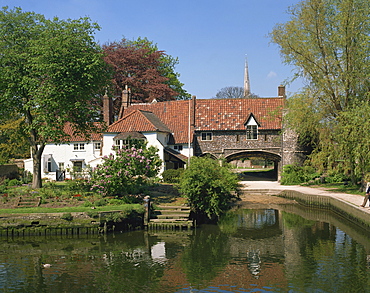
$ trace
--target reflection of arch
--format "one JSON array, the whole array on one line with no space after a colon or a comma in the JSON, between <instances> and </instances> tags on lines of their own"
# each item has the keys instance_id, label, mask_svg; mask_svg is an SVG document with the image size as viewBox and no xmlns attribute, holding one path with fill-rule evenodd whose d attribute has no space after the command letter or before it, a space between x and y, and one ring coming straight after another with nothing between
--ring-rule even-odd
<instances>
[{"instance_id":1,"label":"reflection of arch","mask_svg":"<svg viewBox=\"0 0 370 293\"><path fill-rule=\"evenodd\" d=\"M211 158L215 160L217 160L217 157L214 155L210 153L204 153L199 156L201 157L207 157Z\"/></svg>"},{"instance_id":2,"label":"reflection of arch","mask_svg":"<svg viewBox=\"0 0 370 293\"><path fill-rule=\"evenodd\" d=\"M229 155L225 157L226 161L229 162L240 159L244 158L253 157L258 157L270 160L274 162L275 164L281 161L281 156L277 154L265 151L264 151L258 150L260 151L240 151Z\"/></svg>"}]
</instances>

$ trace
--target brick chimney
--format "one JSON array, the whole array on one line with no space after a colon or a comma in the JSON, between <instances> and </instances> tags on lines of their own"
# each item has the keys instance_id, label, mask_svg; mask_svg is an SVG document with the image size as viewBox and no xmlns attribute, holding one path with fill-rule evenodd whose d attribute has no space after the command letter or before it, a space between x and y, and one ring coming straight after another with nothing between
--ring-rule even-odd
<instances>
[{"instance_id":1,"label":"brick chimney","mask_svg":"<svg viewBox=\"0 0 370 293\"><path fill-rule=\"evenodd\" d=\"M121 101L121 107L119 112L118 119L122 118L124 114L124 110L128 108L130 106L131 102L131 91L126 85L124 90L122 92Z\"/></svg>"},{"instance_id":2,"label":"brick chimney","mask_svg":"<svg viewBox=\"0 0 370 293\"><path fill-rule=\"evenodd\" d=\"M107 92L103 97L103 117L104 121L108 127L113 121L113 103L112 98L108 97Z\"/></svg>"},{"instance_id":3,"label":"brick chimney","mask_svg":"<svg viewBox=\"0 0 370 293\"><path fill-rule=\"evenodd\" d=\"M278 97L286 97L285 86L281 85L278 87Z\"/></svg>"},{"instance_id":4,"label":"brick chimney","mask_svg":"<svg viewBox=\"0 0 370 293\"><path fill-rule=\"evenodd\" d=\"M191 121L190 123L192 127L195 127L195 120L196 104L196 96L194 95L192 96L191 105Z\"/></svg>"}]
</instances>

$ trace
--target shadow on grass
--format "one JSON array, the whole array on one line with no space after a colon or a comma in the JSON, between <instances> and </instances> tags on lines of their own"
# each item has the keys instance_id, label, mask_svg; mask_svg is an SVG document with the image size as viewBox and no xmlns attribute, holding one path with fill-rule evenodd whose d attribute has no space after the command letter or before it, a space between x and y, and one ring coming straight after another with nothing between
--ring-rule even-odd
<instances>
[{"instance_id":1,"label":"shadow on grass","mask_svg":"<svg viewBox=\"0 0 370 293\"><path fill-rule=\"evenodd\" d=\"M239 179L245 181L277 181L277 176L275 171L274 170L262 171L264 170L258 171L251 170L249 171L244 171L240 173L239 174Z\"/></svg>"}]
</instances>

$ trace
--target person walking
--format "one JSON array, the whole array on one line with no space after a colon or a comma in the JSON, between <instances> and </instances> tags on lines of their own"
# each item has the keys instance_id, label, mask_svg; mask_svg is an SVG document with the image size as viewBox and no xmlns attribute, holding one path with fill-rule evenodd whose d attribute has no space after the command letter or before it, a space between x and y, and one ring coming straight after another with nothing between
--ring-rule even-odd
<instances>
[{"instance_id":1,"label":"person walking","mask_svg":"<svg viewBox=\"0 0 370 293\"><path fill-rule=\"evenodd\" d=\"M370 182L367 183L367 184L365 197L362 205L361 206L361 207L365 207L366 204L369 199L370 193ZM369 202L369 206L370 208L370 204Z\"/></svg>"}]
</instances>

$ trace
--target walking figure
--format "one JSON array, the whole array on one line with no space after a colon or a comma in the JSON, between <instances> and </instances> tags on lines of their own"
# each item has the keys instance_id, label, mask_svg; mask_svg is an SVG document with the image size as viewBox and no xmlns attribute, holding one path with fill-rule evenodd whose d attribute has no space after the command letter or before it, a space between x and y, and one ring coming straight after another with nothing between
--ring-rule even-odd
<instances>
[{"instance_id":1,"label":"walking figure","mask_svg":"<svg viewBox=\"0 0 370 293\"><path fill-rule=\"evenodd\" d=\"M370 183L368 182L367 184L365 197L362 205L361 206L361 207L365 207L366 204L369 199L370 191ZM370 204L369 205L370 207Z\"/></svg>"}]
</instances>

